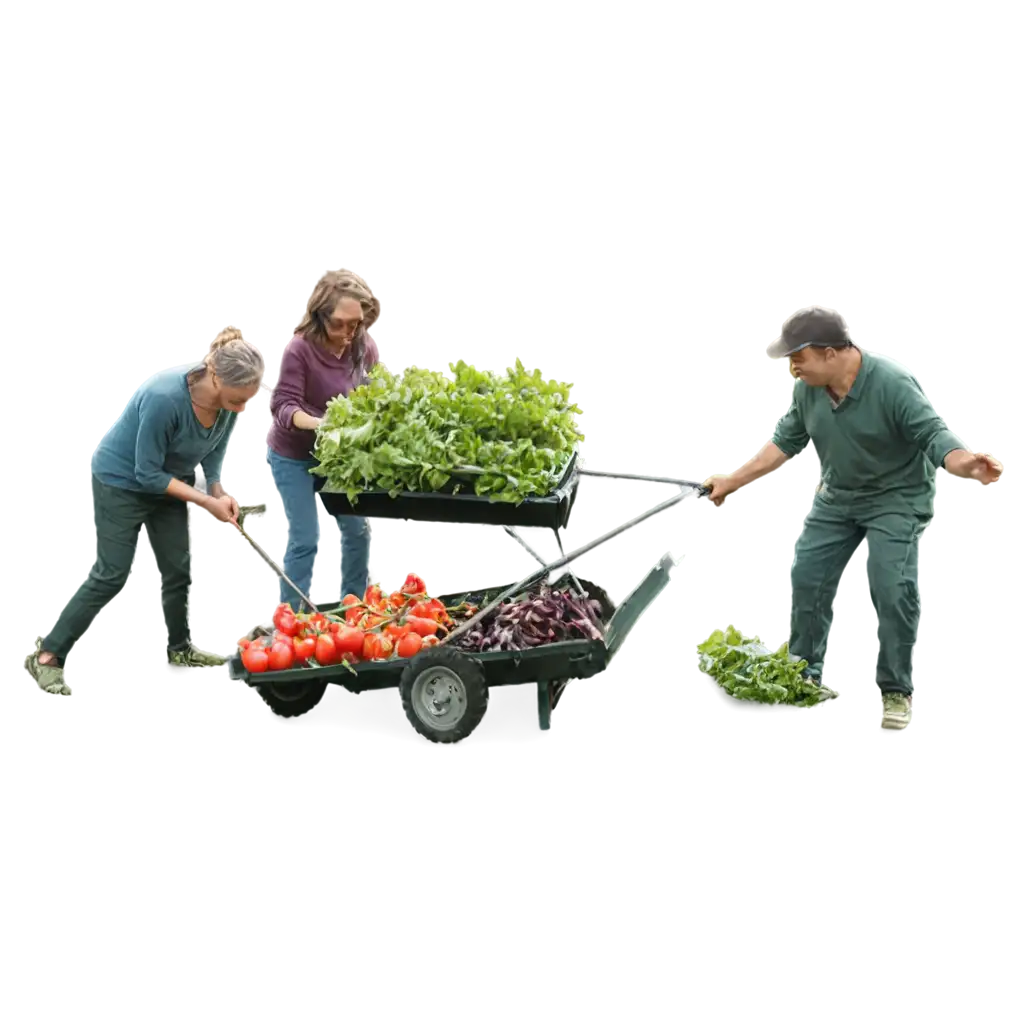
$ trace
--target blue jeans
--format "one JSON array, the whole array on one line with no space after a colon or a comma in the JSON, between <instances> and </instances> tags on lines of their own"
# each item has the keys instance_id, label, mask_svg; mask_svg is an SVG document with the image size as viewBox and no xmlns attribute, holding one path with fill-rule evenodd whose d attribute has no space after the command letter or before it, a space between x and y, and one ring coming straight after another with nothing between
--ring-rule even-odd
<instances>
[{"instance_id":1,"label":"blue jeans","mask_svg":"<svg viewBox=\"0 0 1024 1024\"><path fill-rule=\"evenodd\" d=\"M323 480L308 473L316 463L314 459L298 460L285 457L268 448L268 459L277 488L282 498L289 524L289 537L283 564L284 573L312 600L316 600L310 591L319 538L319 520L316 493ZM344 515L336 516L341 533L341 547L342 597L349 593L362 597L368 585L368 566L370 542L370 528L366 518ZM292 588L282 579L279 598L297 610L302 601Z\"/></svg>"}]
</instances>

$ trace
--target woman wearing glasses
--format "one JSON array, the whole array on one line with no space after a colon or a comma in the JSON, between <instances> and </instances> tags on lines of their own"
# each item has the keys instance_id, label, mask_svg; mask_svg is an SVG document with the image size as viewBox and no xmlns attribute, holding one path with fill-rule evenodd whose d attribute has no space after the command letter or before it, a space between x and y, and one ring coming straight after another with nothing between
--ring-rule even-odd
<instances>
[{"instance_id":1,"label":"woman wearing glasses","mask_svg":"<svg viewBox=\"0 0 1024 1024\"><path fill-rule=\"evenodd\" d=\"M289 537L283 565L284 573L308 596L320 534L316 493L325 481L309 472L316 463L313 451L317 430L330 400L359 386L380 355L367 330L379 317L380 305L363 279L346 269L326 273L317 284L307 304L307 312L284 352L279 379L271 400L273 424L268 437L268 460L289 521ZM342 596L352 593L362 596L368 584L370 529L364 517L336 516L341 533ZM280 600L298 611L302 601L286 582L281 582Z\"/></svg>"}]
</instances>

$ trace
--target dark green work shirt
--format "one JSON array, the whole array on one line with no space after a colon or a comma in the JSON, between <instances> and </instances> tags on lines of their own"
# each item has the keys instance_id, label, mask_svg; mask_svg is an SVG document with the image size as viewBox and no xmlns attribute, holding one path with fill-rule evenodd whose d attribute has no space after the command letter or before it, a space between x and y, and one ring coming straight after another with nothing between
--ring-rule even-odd
<instances>
[{"instance_id":1,"label":"dark green work shirt","mask_svg":"<svg viewBox=\"0 0 1024 1024\"><path fill-rule=\"evenodd\" d=\"M949 452L966 447L936 413L916 379L906 369L883 357L862 351L862 364L850 393L838 403L828 390L797 380L790 409L778 422L772 442L789 457L797 455L812 441L821 461L821 481L818 488L818 500L859 511L875 508L901 510L928 517L932 516L936 472Z\"/></svg>"}]
</instances>

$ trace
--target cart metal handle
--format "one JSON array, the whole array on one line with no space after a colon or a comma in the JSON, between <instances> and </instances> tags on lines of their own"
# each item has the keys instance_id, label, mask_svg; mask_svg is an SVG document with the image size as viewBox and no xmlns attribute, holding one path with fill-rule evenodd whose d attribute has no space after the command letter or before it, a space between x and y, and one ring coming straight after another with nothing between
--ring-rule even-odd
<instances>
[{"instance_id":1,"label":"cart metal handle","mask_svg":"<svg viewBox=\"0 0 1024 1024\"><path fill-rule=\"evenodd\" d=\"M516 527L505 523L502 527L506 535L516 542L523 551L539 565L547 564L547 557L544 552L530 544L522 535ZM585 600L590 596L576 573L569 567L568 574L569 581L581 597Z\"/></svg>"},{"instance_id":2,"label":"cart metal handle","mask_svg":"<svg viewBox=\"0 0 1024 1024\"><path fill-rule=\"evenodd\" d=\"M565 566L604 543L653 516L677 504L694 491L704 490L700 484L688 483L677 494L622 525L559 559L547 564L501 593L471 618L457 627L440 640L439 645L443 645L472 628L488 614L499 606L507 599L520 593L541 580L551 572Z\"/></svg>"},{"instance_id":3,"label":"cart metal handle","mask_svg":"<svg viewBox=\"0 0 1024 1024\"><path fill-rule=\"evenodd\" d=\"M595 471L581 468L577 471L582 475L597 477L670 484L685 488L691 488L697 490L700 497L710 493L710 489L699 483L673 478L655 476Z\"/></svg>"},{"instance_id":4,"label":"cart metal handle","mask_svg":"<svg viewBox=\"0 0 1024 1024\"><path fill-rule=\"evenodd\" d=\"M263 560L276 577L294 590L305 603L309 605L311 611L316 611L316 603L304 594L289 578L283 567L267 554L245 526L237 521L236 525L242 538Z\"/></svg>"}]
</instances>

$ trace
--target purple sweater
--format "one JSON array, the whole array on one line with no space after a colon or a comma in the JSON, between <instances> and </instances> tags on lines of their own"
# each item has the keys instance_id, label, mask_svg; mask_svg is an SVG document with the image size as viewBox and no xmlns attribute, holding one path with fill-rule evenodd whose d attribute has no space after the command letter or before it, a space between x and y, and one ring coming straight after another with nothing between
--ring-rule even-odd
<instances>
[{"instance_id":1,"label":"purple sweater","mask_svg":"<svg viewBox=\"0 0 1024 1024\"><path fill-rule=\"evenodd\" d=\"M364 364L362 369L353 365L350 348L339 358L301 336L294 336L285 348L279 378L271 399L272 426L267 439L269 447L280 456L300 460L313 459L312 451L316 432L296 428L292 422L295 411L301 411L313 417L323 417L328 401L340 395L346 395L361 383L361 376L379 361L379 354L373 339L367 333L364 348Z\"/></svg>"}]
</instances>

